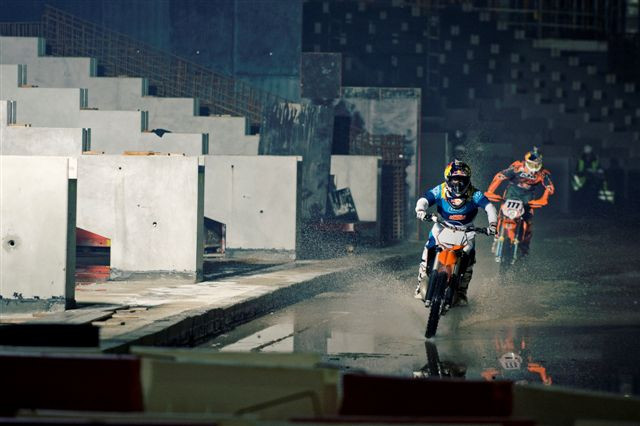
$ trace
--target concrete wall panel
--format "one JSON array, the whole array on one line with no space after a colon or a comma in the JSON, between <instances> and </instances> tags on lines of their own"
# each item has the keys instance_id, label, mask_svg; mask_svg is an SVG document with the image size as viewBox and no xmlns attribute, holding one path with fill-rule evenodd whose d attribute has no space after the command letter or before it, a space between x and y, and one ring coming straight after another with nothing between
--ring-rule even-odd
<instances>
[{"instance_id":1,"label":"concrete wall panel","mask_svg":"<svg viewBox=\"0 0 640 426\"><path fill-rule=\"evenodd\" d=\"M83 129L75 128L41 128L14 126L9 127L4 127L0 129L0 155L41 156L63 156L76 157L83 154Z\"/></svg>"},{"instance_id":2,"label":"concrete wall panel","mask_svg":"<svg viewBox=\"0 0 640 426\"><path fill-rule=\"evenodd\" d=\"M111 239L111 259L112 277L125 277L135 273L175 273L184 274L191 278L199 279L202 275L203 248L202 244L203 222L204 171L199 165L199 157L155 156L129 156L85 155L78 159L78 227L88 230Z\"/></svg>"},{"instance_id":3,"label":"concrete wall panel","mask_svg":"<svg viewBox=\"0 0 640 426\"><path fill-rule=\"evenodd\" d=\"M190 119L199 113L196 109L197 103L194 98L179 98L161 97L145 96L137 101L138 108L149 112L150 117L153 117L157 115L167 116L172 115L184 117ZM131 108L118 108L121 109L133 109Z\"/></svg>"},{"instance_id":4,"label":"concrete wall panel","mask_svg":"<svg viewBox=\"0 0 640 426\"><path fill-rule=\"evenodd\" d=\"M27 64L27 80L30 85L42 87L61 88L88 88L87 84L95 74L95 60L91 58L47 57L40 57L18 62L12 63ZM3 59L1 63L7 63Z\"/></svg>"},{"instance_id":5,"label":"concrete wall panel","mask_svg":"<svg viewBox=\"0 0 640 426\"><path fill-rule=\"evenodd\" d=\"M83 135L83 129L59 128L38 128L16 125L11 125L8 122L8 101L0 101L0 155L22 155L27 156L31 155L50 156L67 156L74 157L82 154L83 149L90 149L89 142L85 143Z\"/></svg>"},{"instance_id":6,"label":"concrete wall panel","mask_svg":"<svg viewBox=\"0 0 640 426\"><path fill-rule=\"evenodd\" d=\"M31 37L8 37L2 36L0 39L0 63L5 63L22 64L25 59L38 57L39 55L44 54L44 39L42 39Z\"/></svg>"},{"instance_id":7,"label":"concrete wall panel","mask_svg":"<svg viewBox=\"0 0 640 426\"><path fill-rule=\"evenodd\" d=\"M12 309L11 302L23 299L20 303L23 307L48 302L61 305L72 302L74 297L75 247L75 180L69 180L75 176L70 173L70 159L62 157L37 157L1 156L0 203L1 232L0 293L0 312Z\"/></svg>"},{"instance_id":8,"label":"concrete wall panel","mask_svg":"<svg viewBox=\"0 0 640 426\"><path fill-rule=\"evenodd\" d=\"M78 117L80 109L80 89L56 89L34 88L19 88L12 93L7 93L3 91L2 99L15 100L17 103L16 124L29 124L35 127L91 127L79 125Z\"/></svg>"},{"instance_id":9,"label":"concrete wall panel","mask_svg":"<svg viewBox=\"0 0 640 426\"><path fill-rule=\"evenodd\" d=\"M212 141L210 136L209 149L209 154L214 155L246 155L253 156L258 155L259 145L259 135L246 135L244 136L239 136L235 141L229 140L225 143L220 143L217 141Z\"/></svg>"},{"instance_id":10,"label":"concrete wall panel","mask_svg":"<svg viewBox=\"0 0 640 426\"><path fill-rule=\"evenodd\" d=\"M81 87L88 89L88 107L106 110L133 110L140 109L145 110L140 103L140 99L144 94L145 87L143 78L114 77L93 77L88 79Z\"/></svg>"},{"instance_id":11,"label":"concrete wall panel","mask_svg":"<svg viewBox=\"0 0 640 426\"><path fill-rule=\"evenodd\" d=\"M141 135L142 121L142 113L138 111L111 111L89 110L80 110L75 121L65 126L70 127L78 127L91 128L91 132L92 150L116 153L121 153L126 150L136 150L136 146ZM18 116L20 116L20 105L18 105Z\"/></svg>"},{"instance_id":12,"label":"concrete wall panel","mask_svg":"<svg viewBox=\"0 0 640 426\"><path fill-rule=\"evenodd\" d=\"M293 156L205 156L206 178L205 216L209 218L226 224L227 249L272 250L295 251L297 238L297 207L299 202L298 185L298 163L302 158Z\"/></svg>"},{"instance_id":13,"label":"concrete wall panel","mask_svg":"<svg viewBox=\"0 0 640 426\"><path fill-rule=\"evenodd\" d=\"M257 146L256 136L246 135L246 119L242 117L220 116L183 116L176 114L149 114L149 129L155 129L160 128L169 130L173 132L196 132L209 134L209 153L217 155L257 155L258 151Z\"/></svg>"},{"instance_id":14,"label":"concrete wall panel","mask_svg":"<svg viewBox=\"0 0 640 426\"><path fill-rule=\"evenodd\" d=\"M160 137L154 133L144 132L140 134L138 141L133 148L127 150L148 151L167 153L183 154L189 156L195 156L208 154L207 144L204 140L206 135L199 134L177 133L167 133Z\"/></svg>"},{"instance_id":15,"label":"concrete wall panel","mask_svg":"<svg viewBox=\"0 0 640 426\"><path fill-rule=\"evenodd\" d=\"M330 173L335 176L336 189L350 188L354 201L358 215L359 221L370 221L374 222L379 219L378 210L379 206L380 182L380 157L372 156L358 156L354 155L340 156L333 155L331 158L331 169Z\"/></svg>"}]
</instances>

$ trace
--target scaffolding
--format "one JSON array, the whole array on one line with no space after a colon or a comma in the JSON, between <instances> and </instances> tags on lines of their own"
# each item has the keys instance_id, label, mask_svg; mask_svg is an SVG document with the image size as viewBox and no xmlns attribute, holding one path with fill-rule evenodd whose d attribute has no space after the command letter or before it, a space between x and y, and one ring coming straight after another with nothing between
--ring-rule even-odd
<instances>
[{"instance_id":1,"label":"scaffolding","mask_svg":"<svg viewBox=\"0 0 640 426\"><path fill-rule=\"evenodd\" d=\"M373 135L365 131L351 127L350 138L349 155L374 155L382 157L381 202L382 239L386 241L396 241L404 239L406 235L407 209L406 168L409 163L405 157L405 150L408 142L403 135Z\"/></svg>"},{"instance_id":2,"label":"scaffolding","mask_svg":"<svg viewBox=\"0 0 640 426\"><path fill-rule=\"evenodd\" d=\"M211 114L223 114L246 117L252 127L259 127L262 121L263 111L267 106L277 102L287 102L287 100L269 92L255 88L241 81L214 71L131 38L123 34L104 28L53 7L46 5L41 22L11 23L0 24L0 34L14 36L37 36L46 38L48 54L55 56L80 56L97 58L102 75L117 77L123 76L147 78L154 95L170 97L189 97L198 98L200 105L208 108Z\"/></svg>"}]
</instances>

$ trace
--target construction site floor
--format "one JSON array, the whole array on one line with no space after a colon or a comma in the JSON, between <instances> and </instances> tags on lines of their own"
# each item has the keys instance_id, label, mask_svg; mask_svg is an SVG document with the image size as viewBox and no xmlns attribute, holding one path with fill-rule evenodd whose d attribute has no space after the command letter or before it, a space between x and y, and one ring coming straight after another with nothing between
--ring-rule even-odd
<instances>
[{"instance_id":1,"label":"construction site floor","mask_svg":"<svg viewBox=\"0 0 640 426\"><path fill-rule=\"evenodd\" d=\"M74 324L90 323L100 326L100 350L104 352L126 352L130 345L190 346L229 330L237 325L336 286L351 275L368 267L388 265L389 269L413 259L420 250L419 243L406 243L399 245L351 254L331 259L293 261L272 266L253 262L247 267L237 267L215 278L196 283L173 277L157 277L152 279L83 283L76 286L76 300L78 308L62 312L8 315L0 315L0 322L22 323L27 322Z\"/></svg>"}]
</instances>

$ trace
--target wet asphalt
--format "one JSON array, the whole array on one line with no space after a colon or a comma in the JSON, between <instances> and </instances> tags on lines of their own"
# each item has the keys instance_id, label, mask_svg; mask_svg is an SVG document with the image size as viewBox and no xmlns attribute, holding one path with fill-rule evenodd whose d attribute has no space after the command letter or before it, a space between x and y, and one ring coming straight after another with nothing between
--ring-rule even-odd
<instances>
[{"instance_id":1,"label":"wet asphalt","mask_svg":"<svg viewBox=\"0 0 640 426\"><path fill-rule=\"evenodd\" d=\"M490 239L478 237L478 258L469 292L470 306L452 309L441 321L436 338L424 339L427 309L412 296L418 264L391 270L372 270L357 276L335 289L243 325L202 345L221 351L306 352L322 353L327 363L345 370L363 370L371 373L415 377L460 377L479 380L505 379L523 383L538 383L640 396L640 253L636 249L635 221L620 222L607 219L541 218L537 220L531 257L507 277L500 276L489 251ZM418 260L421 245L415 244Z\"/></svg>"}]
</instances>

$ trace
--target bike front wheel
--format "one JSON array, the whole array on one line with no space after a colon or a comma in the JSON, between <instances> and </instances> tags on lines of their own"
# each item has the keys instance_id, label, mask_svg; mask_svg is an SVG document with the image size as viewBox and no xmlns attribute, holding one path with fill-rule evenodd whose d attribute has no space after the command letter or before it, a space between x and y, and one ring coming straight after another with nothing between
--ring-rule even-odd
<instances>
[{"instance_id":1,"label":"bike front wheel","mask_svg":"<svg viewBox=\"0 0 640 426\"><path fill-rule=\"evenodd\" d=\"M442 306L448 277L446 273L440 271L434 278L433 282L434 288L432 302L430 308L425 335L426 338L430 338L435 336L441 314Z\"/></svg>"}]
</instances>

